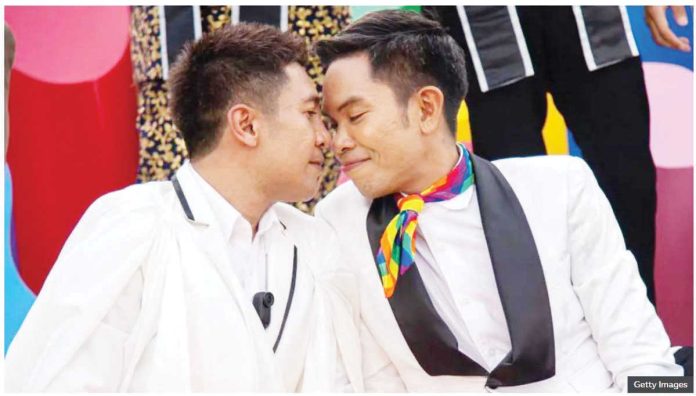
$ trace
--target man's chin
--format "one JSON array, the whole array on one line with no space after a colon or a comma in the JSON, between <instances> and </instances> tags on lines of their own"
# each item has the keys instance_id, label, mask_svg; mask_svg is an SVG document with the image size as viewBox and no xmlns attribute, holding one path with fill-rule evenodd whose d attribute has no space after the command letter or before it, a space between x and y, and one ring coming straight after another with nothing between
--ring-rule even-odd
<instances>
[{"instance_id":1,"label":"man's chin","mask_svg":"<svg viewBox=\"0 0 696 396\"><path fill-rule=\"evenodd\" d=\"M290 197L286 197L285 202L305 202L309 201L318 196L320 185L318 184L313 188L308 188L302 191L298 191Z\"/></svg>"},{"instance_id":2,"label":"man's chin","mask_svg":"<svg viewBox=\"0 0 696 396\"><path fill-rule=\"evenodd\" d=\"M374 182L370 182L360 179L352 179L352 180L356 187L363 196L370 199L374 199L390 194L387 188L382 187L379 183Z\"/></svg>"}]
</instances>

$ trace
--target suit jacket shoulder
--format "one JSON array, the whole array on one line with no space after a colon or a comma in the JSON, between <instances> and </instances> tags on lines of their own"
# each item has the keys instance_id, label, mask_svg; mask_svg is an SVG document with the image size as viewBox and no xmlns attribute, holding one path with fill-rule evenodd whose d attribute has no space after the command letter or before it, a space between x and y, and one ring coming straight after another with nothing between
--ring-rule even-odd
<instances>
[{"instance_id":1,"label":"suit jacket shoulder","mask_svg":"<svg viewBox=\"0 0 696 396\"><path fill-rule=\"evenodd\" d=\"M554 155L552 156L542 156L518 158L511 158L494 161L492 162L501 172L512 188L527 214L528 221L534 222L536 218L549 220L565 222L570 207L579 196L576 190L581 189L583 185L589 182L596 184L593 173L585 162L581 158L563 155Z\"/></svg>"},{"instance_id":2,"label":"suit jacket shoulder","mask_svg":"<svg viewBox=\"0 0 696 396\"><path fill-rule=\"evenodd\" d=\"M314 217L305 213L289 204L280 202L273 205L272 208L275 212L278 218L286 230L287 235L301 245L312 244L316 239L325 235L323 231L324 224Z\"/></svg>"},{"instance_id":3,"label":"suit jacket shoulder","mask_svg":"<svg viewBox=\"0 0 696 396\"><path fill-rule=\"evenodd\" d=\"M114 214L118 213L122 216L145 216L140 220L146 220L151 217L155 216L162 217L166 196L174 192L169 182L147 182L149 183L131 185L122 189L105 194L94 201L87 210L83 217L98 215Z\"/></svg>"},{"instance_id":4,"label":"suit jacket shoulder","mask_svg":"<svg viewBox=\"0 0 696 396\"><path fill-rule=\"evenodd\" d=\"M317 216L324 219L333 225L338 223L349 224L356 220L362 219L364 222L364 217L369 209L372 200L363 196L351 180L340 185L319 202L315 208L315 212Z\"/></svg>"},{"instance_id":5,"label":"suit jacket shoulder","mask_svg":"<svg viewBox=\"0 0 696 396\"><path fill-rule=\"evenodd\" d=\"M589 169L586 164L582 159L576 157L564 155L547 155L545 156L521 157L509 158L498 160L492 162L501 172L510 183L521 184L517 181L522 181L531 186L535 186L538 184L547 184L551 182L558 182L562 180L566 180L575 173L585 169Z\"/></svg>"}]
</instances>

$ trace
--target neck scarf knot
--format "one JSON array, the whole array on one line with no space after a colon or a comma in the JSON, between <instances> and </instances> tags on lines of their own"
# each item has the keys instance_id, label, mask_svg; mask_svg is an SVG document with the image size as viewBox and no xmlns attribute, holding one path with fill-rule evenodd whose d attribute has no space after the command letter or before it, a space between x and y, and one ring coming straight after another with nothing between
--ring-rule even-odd
<instances>
[{"instance_id":1,"label":"neck scarf knot","mask_svg":"<svg viewBox=\"0 0 696 396\"><path fill-rule=\"evenodd\" d=\"M398 195L397 205L400 211L388 224L380 240L380 247L377 254L377 263L386 297L390 298L394 292L398 278L406 273L413 264L416 250L416 230L418 222L418 217L423 208L425 203L448 200L462 193L473 184L474 178L470 156L463 144L458 144L460 155L460 159L454 168L446 175L418 194Z\"/></svg>"}]
</instances>

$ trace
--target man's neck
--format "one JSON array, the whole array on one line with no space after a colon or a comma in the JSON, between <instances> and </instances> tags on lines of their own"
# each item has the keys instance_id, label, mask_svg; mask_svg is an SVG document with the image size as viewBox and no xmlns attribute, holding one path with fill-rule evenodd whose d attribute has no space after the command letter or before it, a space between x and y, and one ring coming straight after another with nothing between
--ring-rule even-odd
<instances>
[{"instance_id":1,"label":"man's neck","mask_svg":"<svg viewBox=\"0 0 696 396\"><path fill-rule=\"evenodd\" d=\"M211 155L203 158L191 161L192 166L201 177L209 184L248 221L251 226L253 235L255 235L261 218L266 211L273 203L263 192L255 179L254 175L247 170L250 168L237 164L233 164L228 161L220 161Z\"/></svg>"},{"instance_id":2,"label":"man's neck","mask_svg":"<svg viewBox=\"0 0 696 396\"><path fill-rule=\"evenodd\" d=\"M426 150L423 158L418 161L418 165L414 169L414 176L409 184L401 191L407 193L419 193L428 188L438 180L448 174L456 165L460 155L459 150L455 144L441 144Z\"/></svg>"}]
</instances>

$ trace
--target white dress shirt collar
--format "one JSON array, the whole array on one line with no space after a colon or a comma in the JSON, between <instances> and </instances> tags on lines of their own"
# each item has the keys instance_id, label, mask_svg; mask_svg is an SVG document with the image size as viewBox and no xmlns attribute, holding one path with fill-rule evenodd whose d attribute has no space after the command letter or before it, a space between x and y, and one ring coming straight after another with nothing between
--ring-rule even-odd
<instances>
[{"instance_id":1,"label":"white dress shirt collar","mask_svg":"<svg viewBox=\"0 0 696 396\"><path fill-rule=\"evenodd\" d=\"M434 205L441 206L449 210L458 210L466 208L470 203L474 193L475 185L475 181L472 185L463 192L455 197L451 199L442 201L434 202L426 202L424 208L430 205ZM464 157L462 150L458 144L457 148L459 152L459 156L458 160L455 165L452 169L456 168L460 163ZM402 197L408 195L402 192L401 192Z\"/></svg>"},{"instance_id":2,"label":"white dress shirt collar","mask_svg":"<svg viewBox=\"0 0 696 396\"><path fill-rule=\"evenodd\" d=\"M212 211L222 230L227 241L232 237L233 233L238 234L241 232L248 234L248 242L251 242L251 226L249 223L234 206L230 203L216 190L191 166L192 173L203 194L208 202ZM262 215L259 221L257 233L257 237L264 235L275 226L280 226L280 221L272 206Z\"/></svg>"}]
</instances>

